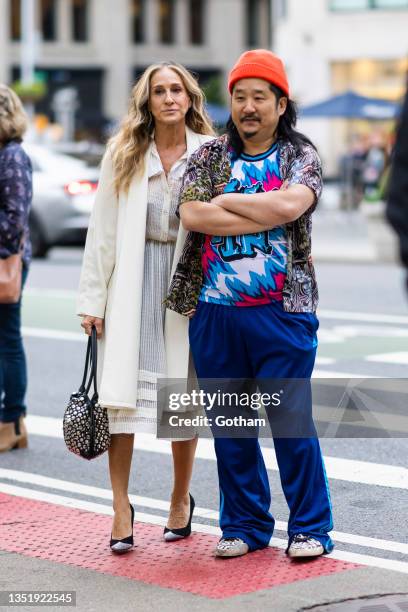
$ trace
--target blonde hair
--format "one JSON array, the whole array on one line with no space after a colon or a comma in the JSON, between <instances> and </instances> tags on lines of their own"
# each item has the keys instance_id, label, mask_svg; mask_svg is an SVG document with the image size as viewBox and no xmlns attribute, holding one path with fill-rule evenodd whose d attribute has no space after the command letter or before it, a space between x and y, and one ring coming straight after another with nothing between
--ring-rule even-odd
<instances>
[{"instance_id":1,"label":"blonde hair","mask_svg":"<svg viewBox=\"0 0 408 612\"><path fill-rule=\"evenodd\" d=\"M27 129L28 125L28 118L24 109L21 101L14 91L4 84L0 84L0 144L3 144L9 141L17 139L20 140Z\"/></svg>"},{"instance_id":2,"label":"blonde hair","mask_svg":"<svg viewBox=\"0 0 408 612\"><path fill-rule=\"evenodd\" d=\"M200 88L196 79L187 69L178 63L168 62L161 62L149 66L144 72L133 87L130 98L128 112L122 122L116 135L111 138L108 143L111 152L114 170L114 184L117 195L120 190L127 191L134 174L143 172L144 156L148 148L154 128L154 118L148 108L151 80L154 74L163 68L168 68L174 71L180 78L192 103L185 117L186 125L197 134L214 135L212 123L204 108L204 95Z\"/></svg>"}]
</instances>

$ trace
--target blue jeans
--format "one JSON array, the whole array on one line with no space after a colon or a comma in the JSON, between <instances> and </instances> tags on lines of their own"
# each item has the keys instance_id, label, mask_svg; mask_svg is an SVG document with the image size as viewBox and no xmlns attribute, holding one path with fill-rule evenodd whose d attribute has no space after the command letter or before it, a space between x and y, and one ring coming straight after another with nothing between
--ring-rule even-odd
<instances>
[{"instance_id":1,"label":"blue jeans","mask_svg":"<svg viewBox=\"0 0 408 612\"><path fill-rule=\"evenodd\" d=\"M279 301L267 305L240 308L199 302L196 312L189 325L189 337L198 379L256 379L260 382L270 379L310 379L315 361L318 321L314 313L289 313L284 311ZM220 525L224 537L241 537L252 551L267 546L273 533L275 521L269 510L271 496L266 468L257 438L214 437L220 489ZM329 490L322 456L312 417L311 396L306 393L302 413L303 430L309 432L307 437L273 437L282 486L290 512L288 524L289 544L296 534L303 533L312 536L321 542L326 552L331 552L333 544L328 533L332 528L332 516Z\"/></svg>"},{"instance_id":2,"label":"blue jeans","mask_svg":"<svg viewBox=\"0 0 408 612\"><path fill-rule=\"evenodd\" d=\"M7 422L17 421L20 416L25 416L26 412L25 399L27 384L27 373L26 360L21 333L21 296L19 302L14 304L0 304L0 417L0 421ZM29 270L24 265L23 270L22 285L24 286Z\"/></svg>"}]
</instances>

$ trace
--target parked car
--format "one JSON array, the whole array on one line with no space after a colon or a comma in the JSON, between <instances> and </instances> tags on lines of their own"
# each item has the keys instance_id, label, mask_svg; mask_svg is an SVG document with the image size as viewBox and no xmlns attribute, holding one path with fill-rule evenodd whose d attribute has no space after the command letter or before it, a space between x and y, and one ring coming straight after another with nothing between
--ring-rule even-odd
<instances>
[{"instance_id":1,"label":"parked car","mask_svg":"<svg viewBox=\"0 0 408 612\"><path fill-rule=\"evenodd\" d=\"M69 244L83 244L85 240L89 219L98 183L99 169L88 167L85 162L73 158L67 155L59 154L44 146L28 143L23 145L32 162L33 168L33 202L29 222L34 257L45 257L51 246Z\"/></svg>"}]
</instances>

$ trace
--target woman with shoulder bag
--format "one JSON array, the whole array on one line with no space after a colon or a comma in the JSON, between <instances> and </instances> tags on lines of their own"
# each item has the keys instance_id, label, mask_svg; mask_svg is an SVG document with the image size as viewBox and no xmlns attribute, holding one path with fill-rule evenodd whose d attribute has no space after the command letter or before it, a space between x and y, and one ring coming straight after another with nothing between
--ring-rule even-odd
<instances>
[{"instance_id":1,"label":"woman with shoulder bag","mask_svg":"<svg viewBox=\"0 0 408 612\"><path fill-rule=\"evenodd\" d=\"M163 62L147 68L132 90L128 112L117 133L109 142L103 159L98 190L89 226L80 281L78 314L83 316L82 326L89 335L94 324L98 334L98 384L100 405L107 408L111 438L109 450L109 465L113 496L114 515L110 546L113 552L121 553L132 549L134 509L129 503L128 487L135 432L156 432L157 416L157 381L159 377L187 378L189 364L188 319L166 309L163 304L173 270L181 254L186 235L175 214L183 175L188 156L214 135L210 121L203 108L203 95L194 77L180 64ZM172 442L174 481L169 518L164 536L168 541L188 536L191 531L191 519L194 503L189 488L197 439Z\"/></svg>"},{"instance_id":2,"label":"woman with shoulder bag","mask_svg":"<svg viewBox=\"0 0 408 612\"><path fill-rule=\"evenodd\" d=\"M27 383L27 373L25 356L21 333L21 292L27 277L31 254L28 220L32 197L32 169L30 160L21 145L23 135L27 129L28 121L21 102L15 93L5 85L0 84L0 395L1 399L0 412L0 452L27 447L27 434L24 419L26 413L25 398Z\"/></svg>"}]
</instances>

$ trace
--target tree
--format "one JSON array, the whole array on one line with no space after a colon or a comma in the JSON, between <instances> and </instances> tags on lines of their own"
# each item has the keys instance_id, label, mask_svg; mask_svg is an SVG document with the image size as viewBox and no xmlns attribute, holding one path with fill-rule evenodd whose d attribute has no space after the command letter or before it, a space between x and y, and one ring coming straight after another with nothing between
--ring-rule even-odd
<instances>
[{"instance_id":1,"label":"tree","mask_svg":"<svg viewBox=\"0 0 408 612\"><path fill-rule=\"evenodd\" d=\"M207 103L223 106L225 105L225 101L222 82L221 77L216 75L209 78L203 86L203 90L206 97Z\"/></svg>"}]
</instances>

